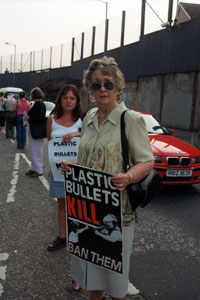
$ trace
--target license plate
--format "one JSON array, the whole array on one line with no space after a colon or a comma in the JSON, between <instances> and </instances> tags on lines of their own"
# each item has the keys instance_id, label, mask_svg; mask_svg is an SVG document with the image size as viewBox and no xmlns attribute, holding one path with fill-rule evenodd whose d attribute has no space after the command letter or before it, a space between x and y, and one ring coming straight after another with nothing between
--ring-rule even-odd
<instances>
[{"instance_id":1,"label":"license plate","mask_svg":"<svg viewBox=\"0 0 200 300\"><path fill-rule=\"evenodd\" d=\"M192 170L170 170L172 169L166 171L166 176L171 177L191 177L192 175Z\"/></svg>"}]
</instances>

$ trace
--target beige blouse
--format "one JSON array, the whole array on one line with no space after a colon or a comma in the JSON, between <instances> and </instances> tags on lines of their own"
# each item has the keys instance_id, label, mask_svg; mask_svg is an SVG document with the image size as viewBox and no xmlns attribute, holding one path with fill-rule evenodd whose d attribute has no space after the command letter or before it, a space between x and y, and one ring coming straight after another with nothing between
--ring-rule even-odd
<instances>
[{"instance_id":1,"label":"beige blouse","mask_svg":"<svg viewBox=\"0 0 200 300\"><path fill-rule=\"evenodd\" d=\"M84 166L105 172L114 175L114 174L123 173L123 166L121 145L120 126L120 118L123 111L127 109L123 102L118 104L101 125L102 126L98 127L98 108L91 110L86 116L83 121L83 124L78 156L78 164ZM125 117L126 134L129 145L129 160L132 165L139 162L145 162L154 159L144 121L140 114L132 110L126 112ZM129 202L127 192L123 190L122 195L122 205L123 225L126 226L132 224L134 220L134 216Z\"/></svg>"}]
</instances>

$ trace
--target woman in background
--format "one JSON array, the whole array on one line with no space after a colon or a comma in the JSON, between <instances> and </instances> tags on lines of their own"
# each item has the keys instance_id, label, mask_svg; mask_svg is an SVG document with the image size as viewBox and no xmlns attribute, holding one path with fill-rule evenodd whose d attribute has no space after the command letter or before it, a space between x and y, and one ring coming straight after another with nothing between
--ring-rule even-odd
<instances>
[{"instance_id":1,"label":"woman in background","mask_svg":"<svg viewBox=\"0 0 200 300\"><path fill-rule=\"evenodd\" d=\"M4 103L5 105L4 101L5 103L4 96L4 92L2 91L0 91L0 130L2 130L5 124L5 107Z\"/></svg>"},{"instance_id":2,"label":"woman in background","mask_svg":"<svg viewBox=\"0 0 200 300\"><path fill-rule=\"evenodd\" d=\"M35 139L32 137L30 128L29 129L29 142L30 148L31 168L25 174L30 176L33 177L37 177L42 175L43 171L43 138ZM26 118L29 122L30 127L33 122L35 125L36 123L40 124L45 121L46 107L44 103L43 102L44 94L42 90L38 87L36 87L31 90L30 95L31 100L35 102L28 112Z\"/></svg>"},{"instance_id":3,"label":"woman in background","mask_svg":"<svg viewBox=\"0 0 200 300\"><path fill-rule=\"evenodd\" d=\"M30 107L30 106L29 102L25 99L25 95L26 95L25 91L21 91L20 94L20 98L17 102L16 106L17 106L16 110L17 114L17 124L16 128L17 132L17 148L20 149L24 149L26 142L26 127L24 127L23 121L25 116L26 116Z\"/></svg>"}]
</instances>

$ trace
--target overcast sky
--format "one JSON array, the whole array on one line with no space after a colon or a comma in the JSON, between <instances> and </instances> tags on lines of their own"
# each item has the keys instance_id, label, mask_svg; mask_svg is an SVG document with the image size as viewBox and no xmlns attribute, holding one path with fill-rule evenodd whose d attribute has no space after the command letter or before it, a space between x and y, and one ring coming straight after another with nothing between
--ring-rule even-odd
<instances>
[{"instance_id":1,"label":"overcast sky","mask_svg":"<svg viewBox=\"0 0 200 300\"><path fill-rule=\"evenodd\" d=\"M39 50L71 41L71 38L85 32L98 24L103 22L105 17L105 12L106 4L97 0L1 0L0 54L0 56L12 55L14 47L10 45L5 45L5 41L17 45L17 53L25 53L29 51ZM135 12L137 9L138 18L140 17L142 0L107 0L108 4L108 17L109 19L118 14L121 14L122 10L130 11L128 9L135 7ZM163 21L167 21L168 7L168 0L146 0L154 9ZM148 27L155 22L159 26L161 22L153 13L150 18L150 23L147 23ZM199 3L200 1L194 0L185 0L182 2ZM174 12L177 2L177 0L174 0Z\"/></svg>"}]
</instances>

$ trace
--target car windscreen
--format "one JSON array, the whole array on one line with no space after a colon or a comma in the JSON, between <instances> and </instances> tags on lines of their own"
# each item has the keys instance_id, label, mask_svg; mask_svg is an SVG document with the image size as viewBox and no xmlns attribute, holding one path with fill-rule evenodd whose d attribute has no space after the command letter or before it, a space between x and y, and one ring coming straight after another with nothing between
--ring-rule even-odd
<instances>
[{"instance_id":1,"label":"car windscreen","mask_svg":"<svg viewBox=\"0 0 200 300\"><path fill-rule=\"evenodd\" d=\"M170 132L159 122L151 115L146 114L142 114L142 116L145 122L148 133L153 134L170 134Z\"/></svg>"}]
</instances>

